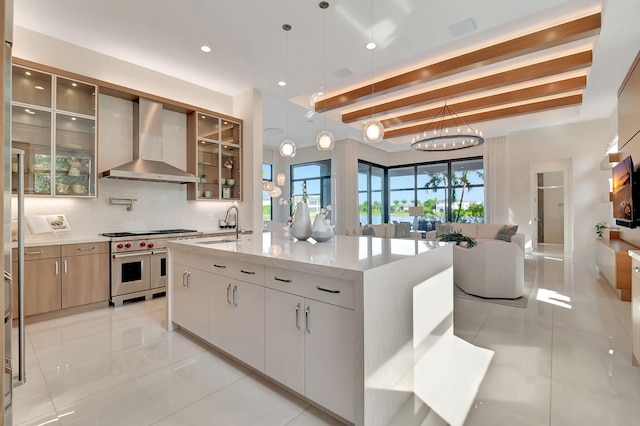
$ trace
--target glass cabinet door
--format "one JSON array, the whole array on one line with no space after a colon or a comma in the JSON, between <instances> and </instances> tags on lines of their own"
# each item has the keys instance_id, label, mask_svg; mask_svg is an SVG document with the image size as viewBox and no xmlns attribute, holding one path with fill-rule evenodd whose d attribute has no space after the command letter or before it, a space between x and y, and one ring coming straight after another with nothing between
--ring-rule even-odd
<instances>
[{"instance_id":1,"label":"glass cabinet door","mask_svg":"<svg viewBox=\"0 0 640 426\"><path fill-rule=\"evenodd\" d=\"M54 194L59 195L95 195L95 182L93 170L95 162L95 120L58 113L56 114L55 177L56 184Z\"/></svg>"},{"instance_id":2,"label":"glass cabinet door","mask_svg":"<svg viewBox=\"0 0 640 426\"><path fill-rule=\"evenodd\" d=\"M197 199L220 199L219 160L218 144L203 140L198 140L198 175L200 178L200 183L198 184Z\"/></svg>"},{"instance_id":3,"label":"glass cabinet door","mask_svg":"<svg viewBox=\"0 0 640 426\"><path fill-rule=\"evenodd\" d=\"M71 79L42 72L13 64L12 73L12 146L25 151L25 194L33 194L53 196L95 196L96 192L95 184L96 178L96 86ZM17 172L17 165L12 166L12 172Z\"/></svg>"},{"instance_id":4,"label":"glass cabinet door","mask_svg":"<svg viewBox=\"0 0 640 426\"><path fill-rule=\"evenodd\" d=\"M189 199L204 200L219 200L224 199L237 200L241 199L241 124L227 119L201 113L195 113L195 120L191 122L195 129L195 139L192 143L196 145L196 149L190 151L197 162L196 167L191 168L200 178L200 182L196 186L195 192L188 192Z\"/></svg>"},{"instance_id":5,"label":"glass cabinet door","mask_svg":"<svg viewBox=\"0 0 640 426\"><path fill-rule=\"evenodd\" d=\"M51 112L38 109L12 105L12 147L23 150L25 154L24 176L25 188L25 194L42 194L49 195L51 191L51 159L52 123ZM18 165L15 162L12 166L12 190L16 191Z\"/></svg>"}]
</instances>

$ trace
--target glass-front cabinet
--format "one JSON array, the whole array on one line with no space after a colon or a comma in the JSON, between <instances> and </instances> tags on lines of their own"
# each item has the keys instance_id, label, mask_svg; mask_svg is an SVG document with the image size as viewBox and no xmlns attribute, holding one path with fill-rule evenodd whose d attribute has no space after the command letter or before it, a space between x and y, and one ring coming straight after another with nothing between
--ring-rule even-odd
<instances>
[{"instance_id":1,"label":"glass-front cabinet","mask_svg":"<svg viewBox=\"0 0 640 426\"><path fill-rule=\"evenodd\" d=\"M188 137L189 141L188 152L188 171L200 177L200 183L188 185L188 200L240 200L242 192L241 147L241 120L215 116L198 112L192 114L189 118L189 124Z\"/></svg>"},{"instance_id":2,"label":"glass-front cabinet","mask_svg":"<svg viewBox=\"0 0 640 426\"><path fill-rule=\"evenodd\" d=\"M25 194L52 196L91 197L96 195L96 106L97 98L95 85L13 64L12 83L12 147L25 150ZM16 183L17 164L13 164L12 171Z\"/></svg>"}]
</instances>

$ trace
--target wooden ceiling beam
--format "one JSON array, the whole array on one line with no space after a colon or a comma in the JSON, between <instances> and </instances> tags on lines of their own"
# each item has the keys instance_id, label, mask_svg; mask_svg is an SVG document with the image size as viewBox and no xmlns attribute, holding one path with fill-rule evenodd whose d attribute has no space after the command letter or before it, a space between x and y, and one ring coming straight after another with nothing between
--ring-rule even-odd
<instances>
[{"instance_id":1,"label":"wooden ceiling beam","mask_svg":"<svg viewBox=\"0 0 640 426\"><path fill-rule=\"evenodd\" d=\"M448 104L451 109L456 113L460 113L518 102L527 101L533 99L584 89L586 86L587 80L586 76L579 76L577 77L541 84L534 86L461 102ZM398 116L381 121L386 130L396 125L432 119L443 108L439 106L436 108L432 108L408 114Z\"/></svg>"},{"instance_id":2,"label":"wooden ceiling beam","mask_svg":"<svg viewBox=\"0 0 640 426\"><path fill-rule=\"evenodd\" d=\"M369 107L343 114L341 119L345 123L350 123L371 115L384 113L412 106L449 99L453 97L472 94L487 90L494 89L575 70L585 68L591 65L593 58L593 53L589 50L542 62L456 84L429 91L424 92Z\"/></svg>"},{"instance_id":3,"label":"wooden ceiling beam","mask_svg":"<svg viewBox=\"0 0 640 426\"><path fill-rule=\"evenodd\" d=\"M380 94L405 87L423 83L519 56L539 51L563 44L597 35L600 31L601 23L601 12L502 42L413 70L406 72L332 96L316 103L315 110L321 112L336 109L371 97L375 94Z\"/></svg>"},{"instance_id":4,"label":"wooden ceiling beam","mask_svg":"<svg viewBox=\"0 0 640 426\"><path fill-rule=\"evenodd\" d=\"M499 109L472 114L462 117L467 124L471 124L490 120L494 120L548 110L582 104L582 94L577 94L558 98L514 106L509 106ZM387 139L421 133L425 128L425 123L394 129L385 130L384 138ZM442 126L447 127L455 125L454 119L446 120Z\"/></svg>"}]
</instances>

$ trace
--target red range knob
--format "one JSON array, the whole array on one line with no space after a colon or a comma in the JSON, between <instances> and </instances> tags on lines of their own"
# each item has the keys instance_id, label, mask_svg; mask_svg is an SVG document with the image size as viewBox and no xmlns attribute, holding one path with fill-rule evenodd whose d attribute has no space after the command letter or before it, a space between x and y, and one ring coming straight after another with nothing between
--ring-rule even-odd
<instances>
[{"instance_id":1,"label":"red range knob","mask_svg":"<svg viewBox=\"0 0 640 426\"><path fill-rule=\"evenodd\" d=\"M148 246L148 248L153 248L154 247L154 243L149 243Z\"/></svg>"},{"instance_id":2,"label":"red range knob","mask_svg":"<svg viewBox=\"0 0 640 426\"><path fill-rule=\"evenodd\" d=\"M144 247L146 246L146 242L142 241L141 243L140 241L140 247Z\"/></svg>"},{"instance_id":3,"label":"red range knob","mask_svg":"<svg viewBox=\"0 0 640 426\"><path fill-rule=\"evenodd\" d=\"M131 244L130 243L126 243L125 246L126 248L130 248L131 246Z\"/></svg>"},{"instance_id":4,"label":"red range knob","mask_svg":"<svg viewBox=\"0 0 640 426\"><path fill-rule=\"evenodd\" d=\"M118 245L117 243L117 248L120 249L121 249L125 246L121 243L119 243Z\"/></svg>"}]
</instances>

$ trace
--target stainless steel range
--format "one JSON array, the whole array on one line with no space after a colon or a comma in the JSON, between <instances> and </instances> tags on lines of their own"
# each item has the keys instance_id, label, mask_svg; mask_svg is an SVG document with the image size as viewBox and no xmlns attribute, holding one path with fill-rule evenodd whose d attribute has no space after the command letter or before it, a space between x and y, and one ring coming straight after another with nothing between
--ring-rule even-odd
<instances>
[{"instance_id":1,"label":"stainless steel range","mask_svg":"<svg viewBox=\"0 0 640 426\"><path fill-rule=\"evenodd\" d=\"M198 231L185 229L170 229L164 230L133 232L123 232L105 233L101 235L111 238L110 252L111 256L111 303L118 307L126 300L143 297L148 300L157 294L166 292L167 279L166 272L166 241L187 238L195 238L203 233Z\"/></svg>"}]
</instances>

